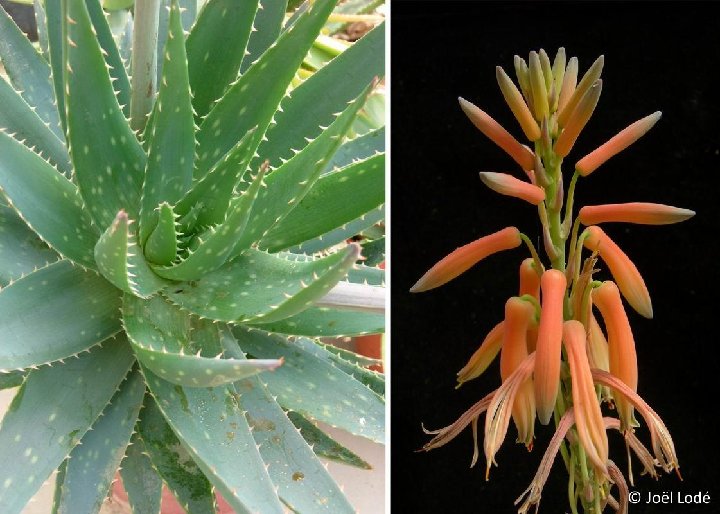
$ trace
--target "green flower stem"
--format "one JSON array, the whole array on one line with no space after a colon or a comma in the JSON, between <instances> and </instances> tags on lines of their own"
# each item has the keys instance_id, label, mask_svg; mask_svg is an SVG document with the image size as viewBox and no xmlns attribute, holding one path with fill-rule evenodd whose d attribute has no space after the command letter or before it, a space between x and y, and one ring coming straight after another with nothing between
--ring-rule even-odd
<instances>
[{"instance_id":1,"label":"green flower stem","mask_svg":"<svg viewBox=\"0 0 720 514\"><path fill-rule=\"evenodd\" d=\"M130 122L133 131L142 131L146 125L147 117L151 111L157 89L157 48L160 0L136 0L134 10L135 14L133 32L132 80L130 109L131 117Z\"/></svg>"},{"instance_id":2,"label":"green flower stem","mask_svg":"<svg viewBox=\"0 0 720 514\"><path fill-rule=\"evenodd\" d=\"M570 226L572 222L572 214L574 201L574 197L575 189L579 175L579 174L576 170L571 179L568 190L567 197L565 215L562 225L562 229L565 239L570 231ZM571 248L572 251L572 245Z\"/></svg>"},{"instance_id":3,"label":"green flower stem","mask_svg":"<svg viewBox=\"0 0 720 514\"><path fill-rule=\"evenodd\" d=\"M520 233L521 238L528 248L534 261L535 265L535 270L540 276L544 270L544 267L536 249L534 245L527 235Z\"/></svg>"}]
</instances>

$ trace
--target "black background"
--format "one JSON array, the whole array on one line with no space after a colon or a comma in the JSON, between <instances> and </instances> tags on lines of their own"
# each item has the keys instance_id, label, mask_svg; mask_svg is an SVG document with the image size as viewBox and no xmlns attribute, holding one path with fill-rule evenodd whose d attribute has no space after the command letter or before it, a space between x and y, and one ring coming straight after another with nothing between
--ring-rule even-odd
<instances>
[{"instance_id":1,"label":"black background","mask_svg":"<svg viewBox=\"0 0 720 514\"><path fill-rule=\"evenodd\" d=\"M513 55L545 47L552 60L559 45L579 58L581 75L598 55L605 54L603 93L598 108L566 161L565 175L574 162L633 121L661 109L664 117L648 135L577 184L576 205L647 200L694 209L699 214L685 223L661 227L608 224L604 229L627 253L643 274L653 300L655 319L647 321L627 308L635 336L639 363L639 392L665 421L674 437L684 481L663 474L658 482L636 473L635 491L709 491L711 505L631 505L631 513L720 512L718 426L714 420L718 407L718 329L720 205L720 88L717 81L720 58L720 5L712 2L532 2L418 2L393 0L391 16L392 165L391 169L392 229L392 506L394 512L434 513L516 512L512 501L529 485L552 432L536 424L535 449L530 454L518 443L512 422L489 482L484 481L484 454L475 469L468 469L473 445L469 429L445 447L426 453L414 453L428 440L419 423L435 429L453 422L466 408L500 384L497 363L482 377L455 391L455 375L488 332L502 317L505 300L516 293L518 264L527 256L524 248L493 256L438 290L413 295L406 291L429 267L458 246L512 224L537 241L539 234L536 209L520 200L499 196L482 186L478 171L502 171L524 176L511 159L473 127L456 104L460 95L489 113L521 141L522 132L505 104L495 80L495 65L501 65L514 78ZM558 457L543 495L540 512L567 512L567 473ZM621 437L611 433L611 456L625 472L626 459ZM649 444L644 426L637 434ZM605 270L595 278L610 278Z\"/></svg>"}]
</instances>

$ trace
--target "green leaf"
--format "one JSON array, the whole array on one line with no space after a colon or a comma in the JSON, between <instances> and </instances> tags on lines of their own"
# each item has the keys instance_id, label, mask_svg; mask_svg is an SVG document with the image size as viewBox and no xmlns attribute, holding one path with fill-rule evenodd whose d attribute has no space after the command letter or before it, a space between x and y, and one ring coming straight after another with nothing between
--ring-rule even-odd
<instances>
[{"instance_id":1,"label":"green leaf","mask_svg":"<svg viewBox=\"0 0 720 514\"><path fill-rule=\"evenodd\" d=\"M0 132L0 187L12 206L29 226L46 242L60 254L84 266L94 268L93 248L98 236L93 227L90 218L83 208L82 201L75 185L40 157L8 135Z\"/></svg>"},{"instance_id":2,"label":"green leaf","mask_svg":"<svg viewBox=\"0 0 720 514\"><path fill-rule=\"evenodd\" d=\"M255 29L250 35L246 53L239 72L243 75L247 69L274 43L280 34L286 11L287 11L287 0L262 0L254 20L253 25Z\"/></svg>"},{"instance_id":3,"label":"green leaf","mask_svg":"<svg viewBox=\"0 0 720 514\"><path fill-rule=\"evenodd\" d=\"M67 150L63 142L57 138L25 101L6 83L4 79L0 78L0 104L2 108L0 112L0 129L9 134L29 148L33 148L35 153L39 154L68 176L70 175L71 167Z\"/></svg>"},{"instance_id":4,"label":"green leaf","mask_svg":"<svg viewBox=\"0 0 720 514\"><path fill-rule=\"evenodd\" d=\"M355 512L319 460L314 456L313 451L298 433L282 409L269 393L259 377L253 377L235 383L235 388L239 394L238 398L241 408L245 411L254 438L272 481L278 488L278 493L285 504L295 512L315 512L321 505L323 510L334 513ZM225 329L222 339L226 355L240 360L244 356L233 336Z\"/></svg>"},{"instance_id":5,"label":"green leaf","mask_svg":"<svg viewBox=\"0 0 720 514\"><path fill-rule=\"evenodd\" d=\"M14 280L39 268L47 265L59 259L58 255L43 243L37 236L21 219L14 210L0 202L0 287L4 287Z\"/></svg>"},{"instance_id":6,"label":"green leaf","mask_svg":"<svg viewBox=\"0 0 720 514\"><path fill-rule=\"evenodd\" d=\"M193 106L200 120L210 111L214 101L220 98L230 83L236 79L248 42L258 6L258 0L250 0L242 2L235 0L209 0L202 9L187 39L188 63L190 74L190 83L193 94Z\"/></svg>"},{"instance_id":7,"label":"green leaf","mask_svg":"<svg viewBox=\"0 0 720 514\"><path fill-rule=\"evenodd\" d=\"M74 267L67 261L63 260L50 265L20 279L0 291L0 331L2 342L0 346L0 369L7 370L35 366L75 355L119 332L121 328L118 313L120 305L118 291L97 274Z\"/></svg>"},{"instance_id":8,"label":"green leaf","mask_svg":"<svg viewBox=\"0 0 720 514\"><path fill-rule=\"evenodd\" d=\"M359 160L363 160L373 156L378 153L384 152L385 148L385 126L368 132L343 143L338 149L328 163L323 171L324 174L334 171L337 168L342 168L351 164Z\"/></svg>"},{"instance_id":9,"label":"green leaf","mask_svg":"<svg viewBox=\"0 0 720 514\"><path fill-rule=\"evenodd\" d=\"M42 0L33 0L33 5L38 35L38 41L43 57L45 57L46 61L49 61L49 47L47 29L47 25L45 11ZM52 87L52 82L50 81L52 96L54 101L54 93ZM62 132L62 128L60 128L61 134Z\"/></svg>"},{"instance_id":10,"label":"green leaf","mask_svg":"<svg viewBox=\"0 0 720 514\"><path fill-rule=\"evenodd\" d=\"M44 367L34 371L30 374L13 401L0 426L0 445L3 449L4 462L13 464L0 467L0 483L4 485L0 495L0 511L10 513L19 512L54 469L58 467L91 426L110 400L133 363L133 358L128 345L121 339L111 341L60 366Z\"/></svg>"},{"instance_id":11,"label":"green leaf","mask_svg":"<svg viewBox=\"0 0 720 514\"><path fill-rule=\"evenodd\" d=\"M377 266L385 261L385 253L386 241L384 236L378 239L363 241L361 244L361 252L363 257L365 258L364 263L369 266Z\"/></svg>"},{"instance_id":12,"label":"green leaf","mask_svg":"<svg viewBox=\"0 0 720 514\"><path fill-rule=\"evenodd\" d=\"M157 48L157 83L160 83L162 75L163 52L167 38L169 21L169 9L172 0L160 0ZM197 18L198 0L178 0L181 11L182 28L185 32L189 31Z\"/></svg>"},{"instance_id":13,"label":"green leaf","mask_svg":"<svg viewBox=\"0 0 720 514\"><path fill-rule=\"evenodd\" d=\"M385 332L385 316L381 314L346 310L332 309L325 307L311 307L293 316L269 323L251 324L263 330L291 335L298 335L314 337L330 337L351 336Z\"/></svg>"},{"instance_id":14,"label":"green leaf","mask_svg":"<svg viewBox=\"0 0 720 514\"><path fill-rule=\"evenodd\" d=\"M137 244L135 233L130 228L130 224L134 222L129 220L127 213L121 210L117 215L115 219L98 241L95 247L95 257L99 270L111 283L121 290L143 298L147 298L166 285L165 281L153 273L145 259L141 249Z\"/></svg>"},{"instance_id":15,"label":"green leaf","mask_svg":"<svg viewBox=\"0 0 720 514\"><path fill-rule=\"evenodd\" d=\"M318 428L312 422L296 412L288 411L287 416L296 428L300 430L300 434L311 447L314 453L320 457L344 464L367 470L372 469L371 465L350 450L333 439Z\"/></svg>"},{"instance_id":16,"label":"green leaf","mask_svg":"<svg viewBox=\"0 0 720 514\"><path fill-rule=\"evenodd\" d=\"M85 0L85 4L90 17L97 40L101 46L105 61L109 67L108 71L112 81L112 86L118 101L125 115L129 116L130 93L131 87L125 66L122 60L104 12L99 0Z\"/></svg>"},{"instance_id":17,"label":"green leaf","mask_svg":"<svg viewBox=\"0 0 720 514\"><path fill-rule=\"evenodd\" d=\"M215 514L215 499L211 485L201 470L165 420L155 401L150 396L146 395L138 426L138 430L141 436L153 465L164 481L186 511L196 514ZM187 402L180 401L181 408L188 409ZM175 386L177 390L181 391L180 386ZM137 511L143 514L147 511Z\"/></svg>"},{"instance_id":18,"label":"green leaf","mask_svg":"<svg viewBox=\"0 0 720 514\"><path fill-rule=\"evenodd\" d=\"M220 269L208 274L198 281L183 283L165 291L171 301L190 311L206 318L229 322L268 322L291 316L307 308L343 278L358 256L357 246L350 247L324 258L308 262L299 262L281 258L255 250L249 250Z\"/></svg>"},{"instance_id":19,"label":"green leaf","mask_svg":"<svg viewBox=\"0 0 720 514\"><path fill-rule=\"evenodd\" d=\"M154 267L157 274L168 279L184 281L198 279L204 275L219 268L225 263L247 225L253 203L256 199L265 174L265 168L261 168L248 189L232 200L226 217L220 225L211 228L206 235L201 236L198 246L194 249L180 262L168 267Z\"/></svg>"},{"instance_id":20,"label":"green leaf","mask_svg":"<svg viewBox=\"0 0 720 514\"><path fill-rule=\"evenodd\" d=\"M329 352L334 354L349 362L353 363L359 366L366 367L374 366L383 364L382 360L369 357L354 352L340 347L333 344L328 344L318 343Z\"/></svg>"},{"instance_id":21,"label":"green leaf","mask_svg":"<svg viewBox=\"0 0 720 514\"><path fill-rule=\"evenodd\" d=\"M281 365L281 360L244 360L214 358L219 352L219 336L217 327L210 322L197 320L192 324L188 315L158 296L148 300L142 300L126 294L123 307L123 318L126 331L138 358L145 367L163 379L173 383L190 387L213 387L223 385L268 370L272 370ZM201 356L202 350L210 350L214 345L217 349L210 358ZM210 338L209 343L199 347L197 342L203 337ZM169 322L174 326L170 329L166 329Z\"/></svg>"},{"instance_id":22,"label":"green leaf","mask_svg":"<svg viewBox=\"0 0 720 514\"><path fill-rule=\"evenodd\" d=\"M51 71L51 76L54 92L54 96L64 135L67 128L66 123L64 75L63 71L64 65L63 37L62 28L63 24L62 5L62 1L55 1L53 2L44 2L45 6L45 15Z\"/></svg>"},{"instance_id":23,"label":"green leaf","mask_svg":"<svg viewBox=\"0 0 720 514\"><path fill-rule=\"evenodd\" d=\"M57 469L57 474L55 480L55 485L53 497L53 503L52 507L51 514L58 514L58 509L59 505L62 495L62 490L64 482L66 472L67 464L67 460L64 460Z\"/></svg>"},{"instance_id":24,"label":"green leaf","mask_svg":"<svg viewBox=\"0 0 720 514\"><path fill-rule=\"evenodd\" d=\"M301 346L290 341L282 336L270 334L259 330L235 326L232 331L242 349L256 358L271 358L286 357L286 363L273 373L264 375L263 379L269 390L283 407L378 442L384 442L385 406L381 398L364 385L336 367L333 363L318 358Z\"/></svg>"},{"instance_id":25,"label":"green leaf","mask_svg":"<svg viewBox=\"0 0 720 514\"><path fill-rule=\"evenodd\" d=\"M384 206L383 205L356 219L317 238L306 241L295 247L288 250L293 252L312 254L326 250L355 236L385 219Z\"/></svg>"},{"instance_id":26,"label":"green leaf","mask_svg":"<svg viewBox=\"0 0 720 514\"><path fill-rule=\"evenodd\" d=\"M192 215L192 223L181 222L184 231L190 231L195 225L208 226L220 223L224 220L233 191L241 181L252 155L251 147L254 143L256 129L253 128L245 134L235 146L204 176L196 182L192 188L176 205L175 211L182 216Z\"/></svg>"},{"instance_id":27,"label":"green leaf","mask_svg":"<svg viewBox=\"0 0 720 514\"><path fill-rule=\"evenodd\" d=\"M61 128L57 110L54 104L54 96L50 76L50 67L43 57L37 52L28 38L24 35L6 12L4 8L0 8L0 59L11 82L16 90L19 90L22 97L59 140L64 141L64 135Z\"/></svg>"},{"instance_id":28,"label":"green leaf","mask_svg":"<svg viewBox=\"0 0 720 514\"><path fill-rule=\"evenodd\" d=\"M164 202L158 206L157 222L155 227L152 231L145 245L144 250L146 258L151 262L157 264L169 264L176 258L178 250L178 236L174 212L171 206L166 202Z\"/></svg>"},{"instance_id":29,"label":"green leaf","mask_svg":"<svg viewBox=\"0 0 720 514\"><path fill-rule=\"evenodd\" d=\"M239 513L261 512L269 514L283 512L282 505L277 497L242 410L238 404L237 394L232 386L209 388L190 388L173 385L144 369L148 386L165 418L205 475L231 506Z\"/></svg>"},{"instance_id":30,"label":"green leaf","mask_svg":"<svg viewBox=\"0 0 720 514\"><path fill-rule=\"evenodd\" d=\"M372 285L375 286L385 286L385 270L381 268L367 266L360 264L358 264L349 271L347 280L352 283Z\"/></svg>"},{"instance_id":31,"label":"green leaf","mask_svg":"<svg viewBox=\"0 0 720 514\"><path fill-rule=\"evenodd\" d=\"M330 126L291 159L283 164L269 175L266 181L268 187L263 189L253 206L253 217L247 229L233 251L234 256L261 239L270 229L294 209L313 186L326 162L338 147L342 137L346 132L358 110L363 105L365 93L373 86L368 86L365 92L343 111Z\"/></svg>"},{"instance_id":32,"label":"green leaf","mask_svg":"<svg viewBox=\"0 0 720 514\"><path fill-rule=\"evenodd\" d=\"M118 211L125 210L136 220L137 216L146 157L119 106L103 56L101 47L93 31L84 0L68 0L63 4L68 20L65 25L67 39L64 46L67 120L70 151L80 192L93 219L99 227L109 227Z\"/></svg>"},{"instance_id":33,"label":"green leaf","mask_svg":"<svg viewBox=\"0 0 720 514\"><path fill-rule=\"evenodd\" d=\"M335 11L336 14L365 14L370 13L379 6L384 4L386 0L348 0L337 7ZM348 23L336 22L331 22L326 25L327 30L332 34L338 33Z\"/></svg>"},{"instance_id":34,"label":"green leaf","mask_svg":"<svg viewBox=\"0 0 720 514\"><path fill-rule=\"evenodd\" d=\"M163 69L159 92L149 124L149 148L142 194L140 214L140 241L145 242L157 223L157 206L164 201L174 205L189 189L192 183L195 140L190 88L188 84L188 71L181 17L177 2L173 2L170 14L168 37L165 48Z\"/></svg>"},{"instance_id":35,"label":"green leaf","mask_svg":"<svg viewBox=\"0 0 720 514\"><path fill-rule=\"evenodd\" d=\"M136 431L132 436L120 468L123 486L128 495L128 500L133 513L152 514L160 514L162 488L163 484L162 480L153 466L142 438Z\"/></svg>"},{"instance_id":36,"label":"green leaf","mask_svg":"<svg viewBox=\"0 0 720 514\"><path fill-rule=\"evenodd\" d=\"M138 370L130 373L91 428L82 438L81 443L74 447L67 461L61 494L57 506L59 513L98 513L106 497L126 449L140 409L145 389L143 379Z\"/></svg>"},{"instance_id":37,"label":"green leaf","mask_svg":"<svg viewBox=\"0 0 720 514\"><path fill-rule=\"evenodd\" d=\"M384 172L385 158L384 154L380 154L320 177L296 207L267 233L260 242L259 246L273 252L292 247L309 239L319 236L345 224L370 211L384 202L384 190L385 176Z\"/></svg>"},{"instance_id":38,"label":"green leaf","mask_svg":"<svg viewBox=\"0 0 720 514\"><path fill-rule=\"evenodd\" d=\"M236 144L238 134L244 134L253 127L258 127L250 147L253 153L267 129L287 88L307 51L333 8L337 0L317 0L312 7L293 27L278 38L277 43L266 51L225 94L204 119L197 136L199 146L196 177L202 176ZM256 101L260 97L264 101Z\"/></svg>"},{"instance_id":39,"label":"green leaf","mask_svg":"<svg viewBox=\"0 0 720 514\"><path fill-rule=\"evenodd\" d=\"M305 138L316 138L321 131L320 126L327 126L334 120L333 114L344 110L347 104L362 93L366 85L376 77L384 76L384 49L385 33L383 23L370 32L292 91L281 103L282 111L277 113L275 117L276 125L270 127L267 132L267 140L261 143L259 153L263 159L269 159L272 167L277 166L281 162L281 158L288 159L293 155L292 149L302 148L305 144Z\"/></svg>"},{"instance_id":40,"label":"green leaf","mask_svg":"<svg viewBox=\"0 0 720 514\"><path fill-rule=\"evenodd\" d=\"M4 373L0 373L0 390L8 389L17 387L21 385L25 379L28 373L28 372L24 370L15 371Z\"/></svg>"}]
</instances>

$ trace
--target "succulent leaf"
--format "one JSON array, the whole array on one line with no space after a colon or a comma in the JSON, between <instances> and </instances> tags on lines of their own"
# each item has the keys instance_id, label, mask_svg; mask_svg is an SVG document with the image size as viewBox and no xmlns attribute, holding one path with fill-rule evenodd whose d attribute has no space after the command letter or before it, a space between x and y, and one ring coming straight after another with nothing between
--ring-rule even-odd
<instances>
[{"instance_id":1,"label":"succulent leaf","mask_svg":"<svg viewBox=\"0 0 720 514\"><path fill-rule=\"evenodd\" d=\"M258 245L272 252L291 247L325 233L355 219L384 203L384 176L385 154L379 154L320 177L295 208L266 234ZM353 202L348 202L346 198L353 198Z\"/></svg>"},{"instance_id":2,"label":"succulent leaf","mask_svg":"<svg viewBox=\"0 0 720 514\"><path fill-rule=\"evenodd\" d=\"M145 389L145 383L137 370L130 373L91 428L82 438L81 442L71 451L67 462L60 495L55 505L59 514L87 513L98 513L108 493L112 482L129 442L132 430L137 420Z\"/></svg>"},{"instance_id":3,"label":"succulent leaf","mask_svg":"<svg viewBox=\"0 0 720 514\"><path fill-rule=\"evenodd\" d=\"M120 331L118 312L120 304L118 291L96 274L71 265L67 260L62 260L34 272L14 282L0 291L0 330L2 342L0 346L0 369L6 370L36 366L72 356L86 350Z\"/></svg>"},{"instance_id":4,"label":"succulent leaf","mask_svg":"<svg viewBox=\"0 0 720 514\"><path fill-rule=\"evenodd\" d=\"M232 385L212 388L191 388L175 386L144 369L147 384L166 420L207 478L237 512L242 513L258 512L282 514L283 508L276 494L254 440L247 421L238 403L238 394Z\"/></svg>"},{"instance_id":5,"label":"succulent leaf","mask_svg":"<svg viewBox=\"0 0 720 514\"><path fill-rule=\"evenodd\" d=\"M210 111L214 102L220 98L228 85L236 79L242 62L258 7L258 0L250 0L239 3L235 0L209 0L202 9L188 37L187 43L188 55L188 66L190 73L190 85L193 92L193 106L200 120ZM232 48L234 51L216 52L218 48Z\"/></svg>"},{"instance_id":6,"label":"succulent leaf","mask_svg":"<svg viewBox=\"0 0 720 514\"><path fill-rule=\"evenodd\" d=\"M252 154L252 147L255 143L256 128L249 130L227 154L204 176L195 183L192 188L178 203L175 208L176 212L182 216L188 216L192 214L192 223L188 223L181 220L181 224L185 230L192 229L194 225L208 226L220 223L224 220L226 211L235 188L240 182L246 170Z\"/></svg>"},{"instance_id":7,"label":"succulent leaf","mask_svg":"<svg viewBox=\"0 0 720 514\"><path fill-rule=\"evenodd\" d=\"M35 151L68 176L70 175L71 167L67 150L63 142L55 136L32 109L12 88L4 79L0 78L0 105L4 106L0 114L0 127L5 132Z\"/></svg>"},{"instance_id":8,"label":"succulent leaf","mask_svg":"<svg viewBox=\"0 0 720 514\"><path fill-rule=\"evenodd\" d=\"M133 360L129 347L122 339L109 341L102 346L67 362L62 366L44 367L31 372L14 399L0 426L0 445L3 449L3 459L12 465L0 467L0 481L4 486L0 496L0 511L10 513L20 512L24 506L55 468L59 466L71 450L81 439L108 403L131 367Z\"/></svg>"},{"instance_id":9,"label":"succulent leaf","mask_svg":"<svg viewBox=\"0 0 720 514\"><path fill-rule=\"evenodd\" d=\"M128 500L133 513L154 514L159 514L163 482L153 465L142 438L136 431L132 436L119 470L122 478L123 486L128 495Z\"/></svg>"},{"instance_id":10,"label":"succulent leaf","mask_svg":"<svg viewBox=\"0 0 720 514\"><path fill-rule=\"evenodd\" d=\"M366 367L382 365L382 360L365 356L332 344L324 344L320 342L319 344L329 352L338 356L347 361L362 367Z\"/></svg>"},{"instance_id":11,"label":"succulent leaf","mask_svg":"<svg viewBox=\"0 0 720 514\"><path fill-rule=\"evenodd\" d=\"M309 48L338 0L317 0L313 5L295 24L291 29L283 33L277 40L236 82L232 84L223 97L213 108L204 119L197 136L199 146L196 177L202 176L224 155L237 143L237 134L243 134L254 127L258 127L250 147L254 152L271 121L286 90ZM263 102L257 102L256 98L263 98Z\"/></svg>"},{"instance_id":12,"label":"succulent leaf","mask_svg":"<svg viewBox=\"0 0 720 514\"><path fill-rule=\"evenodd\" d=\"M153 465L168 487L186 511L199 514L215 514L215 500L211 485L191 456L166 421L159 407L150 395L146 395L137 428ZM177 391L181 391L180 386L175 386Z\"/></svg>"},{"instance_id":13,"label":"succulent leaf","mask_svg":"<svg viewBox=\"0 0 720 514\"><path fill-rule=\"evenodd\" d=\"M240 73L244 74L247 69L274 43L281 32L287 10L288 5L288 0L260 0L253 25L255 30L251 32L244 58L240 68Z\"/></svg>"},{"instance_id":14,"label":"succulent leaf","mask_svg":"<svg viewBox=\"0 0 720 514\"><path fill-rule=\"evenodd\" d=\"M59 256L40 240L37 236L22 220L13 209L5 205L0 200L0 287L5 287L11 282L35 270L58 260Z\"/></svg>"},{"instance_id":15,"label":"succulent leaf","mask_svg":"<svg viewBox=\"0 0 720 514\"><path fill-rule=\"evenodd\" d=\"M384 152L385 148L385 127L372 130L343 143L328 162L322 174L330 173L337 168L341 168L353 163L358 160L366 159L378 153Z\"/></svg>"},{"instance_id":16,"label":"succulent leaf","mask_svg":"<svg viewBox=\"0 0 720 514\"><path fill-rule=\"evenodd\" d=\"M65 85L63 69L64 67L62 21L62 2L55 2L44 2L49 56L49 60L51 68L51 75L55 101L57 105L57 110L62 127L63 137L67 131L65 101Z\"/></svg>"},{"instance_id":17,"label":"succulent leaf","mask_svg":"<svg viewBox=\"0 0 720 514\"><path fill-rule=\"evenodd\" d=\"M10 372L4 373L0 373L0 390L18 387L21 386L26 377L28 372L24 370L17 370Z\"/></svg>"},{"instance_id":18,"label":"succulent leaf","mask_svg":"<svg viewBox=\"0 0 720 514\"><path fill-rule=\"evenodd\" d=\"M144 243L157 224L157 214L156 207L163 202L174 204L189 190L192 183L195 142L190 89L188 85L188 67L180 10L175 0L170 10L168 36L165 47L163 70L158 95L151 118L146 131L146 136L149 140L148 154L142 193L139 224L140 241Z\"/></svg>"},{"instance_id":19,"label":"succulent leaf","mask_svg":"<svg viewBox=\"0 0 720 514\"><path fill-rule=\"evenodd\" d=\"M236 326L232 331L242 349L255 358L272 358L287 357L285 364L274 372L263 376L263 380L272 394L277 395L278 401L283 407L378 442L384 442L384 422L385 414L384 401L375 393L327 360L320 359L299 345L282 336L270 334L264 331Z\"/></svg>"},{"instance_id":20,"label":"succulent leaf","mask_svg":"<svg viewBox=\"0 0 720 514\"><path fill-rule=\"evenodd\" d=\"M162 77L163 57L165 45L167 38L169 22L169 11L172 0L161 0L159 11L157 50L157 83L160 83ZM185 33L189 31L195 22L197 15L198 4L197 0L178 0L181 13L182 26Z\"/></svg>"},{"instance_id":21,"label":"succulent leaf","mask_svg":"<svg viewBox=\"0 0 720 514\"><path fill-rule=\"evenodd\" d=\"M282 364L282 360L246 360L214 358L219 352L219 336L217 327L211 323L201 323L194 326L187 323L188 315L158 296L148 300L142 300L130 295L125 295L123 306L123 319L126 331L137 356L144 366L159 377L172 383L190 387L214 387L230 383L264 371L274 369ZM208 346L214 346L218 349L211 358L195 355L198 338L203 336L211 339L210 344L205 344L200 347L209 350ZM172 333L162 328L172 320L174 328Z\"/></svg>"},{"instance_id":22,"label":"succulent leaf","mask_svg":"<svg viewBox=\"0 0 720 514\"><path fill-rule=\"evenodd\" d=\"M95 260L100 271L107 280L121 290L146 299L165 286L166 282L161 278L155 275L146 261L141 248L137 245L136 236L130 225L135 222L129 219L127 213L121 210L113 222L102 235L95 246Z\"/></svg>"},{"instance_id":23,"label":"succulent leaf","mask_svg":"<svg viewBox=\"0 0 720 514\"><path fill-rule=\"evenodd\" d=\"M358 247L349 245L343 250L324 258L306 262L292 261L254 250L249 250L218 270L208 274L198 281L183 283L168 289L166 293L171 301L196 314L211 319L228 322L269 322L291 316L307 308L343 278L358 256Z\"/></svg>"},{"instance_id":24,"label":"succulent leaf","mask_svg":"<svg viewBox=\"0 0 720 514\"><path fill-rule=\"evenodd\" d=\"M82 201L75 185L39 156L6 134L0 132L0 188L11 205L25 222L29 226L47 243L59 253L79 264L91 268L95 267L92 249L98 236L92 225L91 219L83 208ZM24 172L18 173L18 168Z\"/></svg>"},{"instance_id":25,"label":"succulent leaf","mask_svg":"<svg viewBox=\"0 0 720 514\"><path fill-rule=\"evenodd\" d=\"M235 386L240 406L245 412L254 438L271 479L278 488L278 493L283 502L295 512L314 512L320 504L325 509L332 513L355 512L322 464L313 456L313 451L297 432L291 422L266 388L259 377L252 377L236 382ZM226 356L236 359L246 358L231 333L226 328L221 337Z\"/></svg>"},{"instance_id":26,"label":"succulent leaf","mask_svg":"<svg viewBox=\"0 0 720 514\"><path fill-rule=\"evenodd\" d=\"M317 253L330 248L349 239L383 221L385 217L384 204L377 208L344 225L318 237L304 242L288 250L293 252L309 254Z\"/></svg>"},{"instance_id":27,"label":"succulent leaf","mask_svg":"<svg viewBox=\"0 0 720 514\"><path fill-rule=\"evenodd\" d=\"M202 241L180 262L168 267L154 267L157 274L167 279L185 281L199 279L204 275L219 268L225 263L247 225L251 210L262 184L265 173L264 166L254 178L249 188L231 201L226 217L220 225L211 228L207 235L202 237Z\"/></svg>"},{"instance_id":28,"label":"succulent leaf","mask_svg":"<svg viewBox=\"0 0 720 514\"><path fill-rule=\"evenodd\" d=\"M83 0L68 0L63 4L67 20L64 25L66 39L64 49L64 79L66 84L65 107L67 111L67 130L71 156L80 192L93 219L99 227L109 227L118 211L124 210L137 220L139 202L146 156L130 127L118 103L102 53L103 50L95 36L86 5Z\"/></svg>"},{"instance_id":29,"label":"succulent leaf","mask_svg":"<svg viewBox=\"0 0 720 514\"><path fill-rule=\"evenodd\" d=\"M168 203L164 202L157 209L157 222L155 227L150 234L144 246L144 253L146 258L151 262L157 264L169 264L177 257L178 249L178 236L174 211Z\"/></svg>"},{"instance_id":30,"label":"succulent leaf","mask_svg":"<svg viewBox=\"0 0 720 514\"><path fill-rule=\"evenodd\" d=\"M267 187L261 191L253 207L253 216L245 232L233 251L233 255L237 255L252 244L258 241L276 224L294 209L316 182L326 162L339 146L343 136L347 131L371 88L372 83L336 118L328 128L301 150L291 159L269 174L266 180Z\"/></svg>"},{"instance_id":31,"label":"succulent leaf","mask_svg":"<svg viewBox=\"0 0 720 514\"><path fill-rule=\"evenodd\" d=\"M347 310L331 309L327 307L311 307L297 314L274 322L251 324L251 325L266 331L292 335L298 335L314 337L329 337L352 336L384 332L385 318L384 314L351 311Z\"/></svg>"},{"instance_id":32,"label":"succulent leaf","mask_svg":"<svg viewBox=\"0 0 720 514\"><path fill-rule=\"evenodd\" d=\"M385 286L385 270L377 267L374 267L358 264L349 271L347 280L352 283L365 284L376 286Z\"/></svg>"},{"instance_id":33,"label":"succulent leaf","mask_svg":"<svg viewBox=\"0 0 720 514\"><path fill-rule=\"evenodd\" d=\"M85 0L85 4L87 8L92 24L96 38L100 45L102 53L108 66L108 70L117 99L125 115L129 117L130 97L130 84L126 69L115 41L104 12L99 0Z\"/></svg>"},{"instance_id":34,"label":"succulent leaf","mask_svg":"<svg viewBox=\"0 0 720 514\"><path fill-rule=\"evenodd\" d=\"M336 57L327 65L316 72L281 102L282 110L275 115L277 125L271 126L267 132L268 141L261 143L259 152L262 158L270 160L271 166L276 166L284 159L292 157L292 149L300 148L306 144L304 138L316 138L321 131L318 125L327 126L334 120L333 114L345 109L346 105L363 92L364 86L376 78L384 75L384 23L368 33L353 45Z\"/></svg>"},{"instance_id":35,"label":"succulent leaf","mask_svg":"<svg viewBox=\"0 0 720 514\"><path fill-rule=\"evenodd\" d=\"M313 452L320 457L362 469L372 469L370 464L323 432L311 421L296 412L291 411L286 414L305 440L312 448Z\"/></svg>"},{"instance_id":36,"label":"succulent leaf","mask_svg":"<svg viewBox=\"0 0 720 514\"><path fill-rule=\"evenodd\" d=\"M385 253L386 241L384 236L377 239L364 241L361 244L361 248L362 256L365 258L364 263L369 266L379 266L385 259Z\"/></svg>"},{"instance_id":37,"label":"succulent leaf","mask_svg":"<svg viewBox=\"0 0 720 514\"><path fill-rule=\"evenodd\" d=\"M49 49L48 42L47 25L45 11L42 0L33 0L33 10L34 12L38 35L38 41L41 52L46 61L49 62ZM64 135L62 131L62 127L60 127L60 134ZM54 91L52 94L52 98L54 101ZM54 107L56 114L58 110Z\"/></svg>"},{"instance_id":38,"label":"succulent leaf","mask_svg":"<svg viewBox=\"0 0 720 514\"><path fill-rule=\"evenodd\" d=\"M55 137L64 142L64 135L61 128L57 110L54 104L54 95L50 78L50 67L47 62L35 49L30 41L24 35L6 12L4 8L0 8L0 32L3 36L0 40L0 59L11 82L15 89L19 91L22 97L42 121L51 130Z\"/></svg>"}]
</instances>

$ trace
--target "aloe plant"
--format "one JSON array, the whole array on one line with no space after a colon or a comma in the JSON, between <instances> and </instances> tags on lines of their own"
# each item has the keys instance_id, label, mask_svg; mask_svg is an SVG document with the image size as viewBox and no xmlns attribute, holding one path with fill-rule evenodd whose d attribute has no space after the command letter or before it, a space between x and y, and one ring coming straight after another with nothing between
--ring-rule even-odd
<instances>
[{"instance_id":1,"label":"aloe plant","mask_svg":"<svg viewBox=\"0 0 720 514\"><path fill-rule=\"evenodd\" d=\"M99 0L35 1L41 37L39 53L0 8L0 56L9 78L0 82L0 319L0 387L21 386L0 426L0 512L18 513L56 468L55 512L98 512L119 467L134 513L158 512L163 482L189 512L215 512L216 491L238 512L349 512L353 509L317 455L365 468L367 464L319 430L317 420L380 443L384 440L384 376L367 369L373 362L323 344L319 339L384 331L382 270L362 263L361 243L377 263L383 239L372 227L382 221L384 163L382 127L347 138L383 70L384 28L377 27L294 89L292 79L335 6L337 0L317 0L285 24L286 2L209 0L196 15L187 0L136 0L132 36L114 39Z\"/></svg>"}]
</instances>

